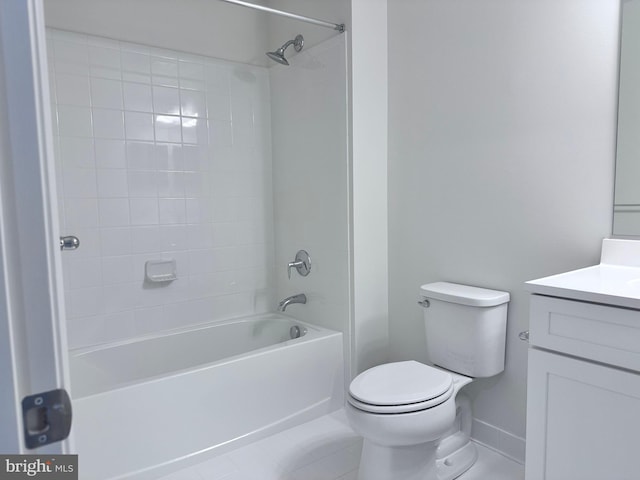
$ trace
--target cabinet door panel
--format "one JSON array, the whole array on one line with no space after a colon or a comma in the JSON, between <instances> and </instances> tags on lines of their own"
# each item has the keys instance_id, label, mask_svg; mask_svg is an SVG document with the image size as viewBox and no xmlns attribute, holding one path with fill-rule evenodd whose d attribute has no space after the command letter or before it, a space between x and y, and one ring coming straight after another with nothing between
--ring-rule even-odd
<instances>
[{"instance_id":1,"label":"cabinet door panel","mask_svg":"<svg viewBox=\"0 0 640 480\"><path fill-rule=\"evenodd\" d=\"M640 422L640 375L634 373L531 348L529 354L528 387L526 480L637 480Z\"/></svg>"}]
</instances>

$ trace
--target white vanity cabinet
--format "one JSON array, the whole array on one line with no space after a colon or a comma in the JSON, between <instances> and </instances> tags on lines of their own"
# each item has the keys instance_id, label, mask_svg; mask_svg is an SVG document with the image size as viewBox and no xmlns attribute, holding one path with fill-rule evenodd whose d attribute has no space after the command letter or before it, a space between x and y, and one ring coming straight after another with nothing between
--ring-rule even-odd
<instances>
[{"instance_id":1,"label":"white vanity cabinet","mask_svg":"<svg viewBox=\"0 0 640 480\"><path fill-rule=\"evenodd\" d=\"M636 480L640 478L640 369L640 311L532 294L531 303L529 362L528 368L526 480Z\"/></svg>"},{"instance_id":2,"label":"white vanity cabinet","mask_svg":"<svg viewBox=\"0 0 640 480\"><path fill-rule=\"evenodd\" d=\"M640 241L608 240L603 241L601 264L583 269L527 282L526 289L531 293L530 302L527 401L526 480L640 480Z\"/></svg>"}]
</instances>

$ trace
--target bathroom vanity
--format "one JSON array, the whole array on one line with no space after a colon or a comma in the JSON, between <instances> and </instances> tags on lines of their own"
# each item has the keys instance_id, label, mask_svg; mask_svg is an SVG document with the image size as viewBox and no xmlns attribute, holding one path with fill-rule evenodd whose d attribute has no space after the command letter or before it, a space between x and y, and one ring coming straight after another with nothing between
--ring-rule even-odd
<instances>
[{"instance_id":1,"label":"bathroom vanity","mask_svg":"<svg viewBox=\"0 0 640 480\"><path fill-rule=\"evenodd\" d=\"M527 282L526 289L531 292L529 337L526 458L526 480L629 480L638 478L638 451L640 431L640 241L606 239L603 243L601 263L595 266Z\"/></svg>"}]
</instances>

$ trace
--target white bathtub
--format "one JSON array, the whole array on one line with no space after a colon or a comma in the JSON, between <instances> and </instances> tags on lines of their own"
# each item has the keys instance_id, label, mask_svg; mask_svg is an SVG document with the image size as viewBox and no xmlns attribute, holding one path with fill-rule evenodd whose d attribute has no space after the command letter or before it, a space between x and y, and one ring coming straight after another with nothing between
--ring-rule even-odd
<instances>
[{"instance_id":1,"label":"white bathtub","mask_svg":"<svg viewBox=\"0 0 640 480\"><path fill-rule=\"evenodd\" d=\"M117 479L152 479L257 439L340 408L344 399L343 350L342 334L271 313L125 342L71 352L70 358L74 415L73 433L79 460L80 478L88 480ZM307 331L301 338L291 339L290 329L294 324Z\"/></svg>"}]
</instances>

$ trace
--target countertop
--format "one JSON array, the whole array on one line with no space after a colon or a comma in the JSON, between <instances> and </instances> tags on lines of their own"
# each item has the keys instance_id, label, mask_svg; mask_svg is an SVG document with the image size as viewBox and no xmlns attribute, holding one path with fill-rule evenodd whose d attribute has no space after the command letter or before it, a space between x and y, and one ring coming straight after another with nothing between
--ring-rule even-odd
<instances>
[{"instance_id":1,"label":"countertop","mask_svg":"<svg viewBox=\"0 0 640 480\"><path fill-rule=\"evenodd\" d=\"M603 264L593 266L530 281L525 283L525 289L531 293L616 306L636 309L640 309L640 267Z\"/></svg>"}]
</instances>

